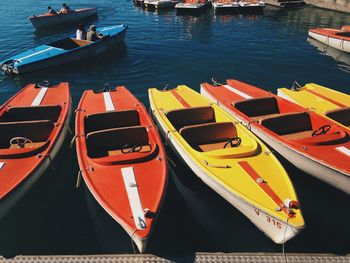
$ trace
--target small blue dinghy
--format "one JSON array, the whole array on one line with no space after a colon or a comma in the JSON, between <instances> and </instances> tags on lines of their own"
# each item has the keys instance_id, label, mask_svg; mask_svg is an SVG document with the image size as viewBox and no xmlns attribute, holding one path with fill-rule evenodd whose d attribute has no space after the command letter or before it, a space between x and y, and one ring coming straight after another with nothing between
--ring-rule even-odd
<instances>
[{"instance_id":1,"label":"small blue dinghy","mask_svg":"<svg viewBox=\"0 0 350 263\"><path fill-rule=\"evenodd\" d=\"M84 40L80 40L73 38L65 38L46 45L42 45L26 51L0 62L0 69L3 74L19 74L38 70L51 67L58 66L80 60L89 57L100 54L109 48L119 43L124 41L124 38L127 27L124 23L123 25L103 27L98 29L96 31L104 36L95 42Z\"/></svg>"}]
</instances>

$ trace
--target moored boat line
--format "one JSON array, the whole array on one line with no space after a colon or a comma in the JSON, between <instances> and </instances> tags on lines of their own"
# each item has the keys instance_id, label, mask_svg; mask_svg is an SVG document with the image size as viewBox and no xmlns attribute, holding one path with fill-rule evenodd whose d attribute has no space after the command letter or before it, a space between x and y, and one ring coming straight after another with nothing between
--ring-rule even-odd
<instances>
[{"instance_id":1,"label":"moored boat line","mask_svg":"<svg viewBox=\"0 0 350 263\"><path fill-rule=\"evenodd\" d=\"M245 215L261 230L276 243L283 243L296 235L303 228L304 223L295 192L286 172L274 156L263 143L242 125L216 105L186 86L179 86L169 91L159 91L155 89L149 89L149 97L152 113L167 143L200 179Z\"/></svg>"},{"instance_id":2,"label":"moored boat line","mask_svg":"<svg viewBox=\"0 0 350 263\"><path fill-rule=\"evenodd\" d=\"M205 83L201 85L201 92L216 103L218 103L228 112L249 127L254 133L278 152L294 165L305 172L343 191L350 195L350 170L348 163L350 148L350 137L347 129L340 127L337 123L273 94L248 84L235 80L228 80L226 85L219 84L215 86Z\"/></svg>"}]
</instances>

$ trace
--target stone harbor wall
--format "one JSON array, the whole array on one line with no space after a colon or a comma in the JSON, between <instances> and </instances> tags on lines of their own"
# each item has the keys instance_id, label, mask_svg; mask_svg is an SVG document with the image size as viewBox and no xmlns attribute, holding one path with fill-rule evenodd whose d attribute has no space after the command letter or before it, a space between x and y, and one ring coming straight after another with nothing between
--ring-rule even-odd
<instances>
[{"instance_id":1,"label":"stone harbor wall","mask_svg":"<svg viewBox=\"0 0 350 263\"><path fill-rule=\"evenodd\" d=\"M339 11L343 12L350 13L350 0L304 0L306 4L308 4L316 6L322 8Z\"/></svg>"}]
</instances>

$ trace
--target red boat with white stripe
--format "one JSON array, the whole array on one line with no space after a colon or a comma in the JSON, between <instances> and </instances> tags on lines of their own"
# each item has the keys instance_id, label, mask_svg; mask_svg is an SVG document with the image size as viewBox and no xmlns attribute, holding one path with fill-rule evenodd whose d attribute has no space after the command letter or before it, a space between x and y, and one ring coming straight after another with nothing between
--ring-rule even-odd
<instances>
[{"instance_id":1,"label":"red boat with white stripe","mask_svg":"<svg viewBox=\"0 0 350 263\"><path fill-rule=\"evenodd\" d=\"M85 91L78 106L76 118L77 153L80 168L86 186L102 208L117 222L124 228L136 244L140 252L145 252L147 242L159 213L166 190L167 180L167 167L164 149L156 127L147 112L143 104L138 101L125 87L118 87L114 89L97 92L90 90Z\"/></svg>"},{"instance_id":2,"label":"red boat with white stripe","mask_svg":"<svg viewBox=\"0 0 350 263\"><path fill-rule=\"evenodd\" d=\"M338 125L334 122L300 106L275 95L270 92L236 80L227 80L227 84L217 84L213 85L206 83L201 84L201 93L216 103L248 127L258 136L288 160L300 169L341 190L350 195L350 167L348 163L350 160L350 137L346 130Z\"/></svg>"},{"instance_id":3,"label":"red boat with white stripe","mask_svg":"<svg viewBox=\"0 0 350 263\"><path fill-rule=\"evenodd\" d=\"M0 109L0 219L4 217L8 212L16 203L30 188L40 177L51 164L53 159L62 145L67 132L69 131L68 124L71 112L71 103L69 87L69 83L60 83L59 85L49 86L48 81L37 85L33 84L28 85L9 100L2 105Z\"/></svg>"}]
</instances>

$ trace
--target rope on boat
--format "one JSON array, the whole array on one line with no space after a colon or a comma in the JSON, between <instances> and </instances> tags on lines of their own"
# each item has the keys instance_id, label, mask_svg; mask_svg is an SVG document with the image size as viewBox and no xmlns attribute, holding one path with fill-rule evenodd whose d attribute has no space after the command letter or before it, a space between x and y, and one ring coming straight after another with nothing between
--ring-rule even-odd
<instances>
[{"instance_id":1,"label":"rope on boat","mask_svg":"<svg viewBox=\"0 0 350 263\"><path fill-rule=\"evenodd\" d=\"M76 139L78 136L76 133L71 140L69 146L69 148L72 148L75 143Z\"/></svg>"},{"instance_id":2,"label":"rope on boat","mask_svg":"<svg viewBox=\"0 0 350 263\"><path fill-rule=\"evenodd\" d=\"M286 227L284 233L282 246L282 250L283 258L285 263L289 263L287 261L287 256L285 252L285 238L287 229L289 226L289 219L290 219L288 216L286 223Z\"/></svg>"},{"instance_id":3,"label":"rope on boat","mask_svg":"<svg viewBox=\"0 0 350 263\"><path fill-rule=\"evenodd\" d=\"M213 76L211 79L215 87L216 86L220 86L224 85L224 84L217 82L217 81Z\"/></svg>"},{"instance_id":4,"label":"rope on boat","mask_svg":"<svg viewBox=\"0 0 350 263\"><path fill-rule=\"evenodd\" d=\"M48 80L43 80L41 81L35 85L35 87L40 88L47 88L51 85L50 84Z\"/></svg>"},{"instance_id":5,"label":"rope on boat","mask_svg":"<svg viewBox=\"0 0 350 263\"><path fill-rule=\"evenodd\" d=\"M64 125L67 129L71 136L73 133L68 124L67 123L66 121L64 124Z\"/></svg>"},{"instance_id":6,"label":"rope on boat","mask_svg":"<svg viewBox=\"0 0 350 263\"><path fill-rule=\"evenodd\" d=\"M135 253L136 255L136 251L135 246L133 240L135 233L139 230L136 228L132 234L131 238L131 242L134 255Z\"/></svg>"},{"instance_id":7,"label":"rope on boat","mask_svg":"<svg viewBox=\"0 0 350 263\"><path fill-rule=\"evenodd\" d=\"M169 163L174 167L176 167L176 164L167 154L166 158Z\"/></svg>"},{"instance_id":8,"label":"rope on boat","mask_svg":"<svg viewBox=\"0 0 350 263\"><path fill-rule=\"evenodd\" d=\"M220 165L210 164L208 161L204 160L203 163L208 166L210 167L217 168L231 168L231 166L227 165Z\"/></svg>"},{"instance_id":9,"label":"rope on boat","mask_svg":"<svg viewBox=\"0 0 350 263\"><path fill-rule=\"evenodd\" d=\"M82 170L79 170L77 176L76 184L76 188L79 188L80 186L81 181L82 173L86 171L93 171L93 168L91 167L87 168L86 168Z\"/></svg>"},{"instance_id":10,"label":"rope on boat","mask_svg":"<svg viewBox=\"0 0 350 263\"><path fill-rule=\"evenodd\" d=\"M37 153L37 156L38 158L47 157L49 160L52 171L55 172L55 166L54 168L52 157L51 158L50 154L47 154L43 156L43 155L39 153L38 155Z\"/></svg>"},{"instance_id":11,"label":"rope on boat","mask_svg":"<svg viewBox=\"0 0 350 263\"><path fill-rule=\"evenodd\" d=\"M296 81L294 81L292 85L291 90L296 91L298 91L302 89L302 86Z\"/></svg>"}]
</instances>

